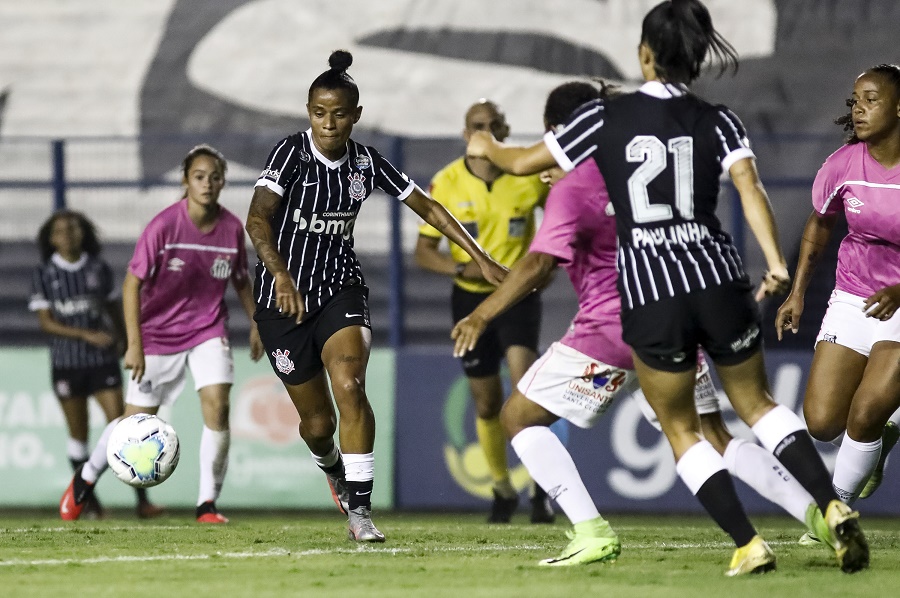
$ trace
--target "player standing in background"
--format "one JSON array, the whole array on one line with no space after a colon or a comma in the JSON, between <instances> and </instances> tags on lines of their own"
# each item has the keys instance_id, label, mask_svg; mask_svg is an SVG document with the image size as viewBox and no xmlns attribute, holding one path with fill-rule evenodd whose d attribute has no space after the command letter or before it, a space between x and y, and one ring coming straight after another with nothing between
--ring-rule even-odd
<instances>
[{"instance_id":1,"label":"player standing in background","mask_svg":"<svg viewBox=\"0 0 900 598\"><path fill-rule=\"evenodd\" d=\"M123 413L122 377L119 362L119 345L124 344L124 329L120 303L110 267L100 256L101 248L94 224L80 212L62 210L55 213L40 227L37 240L42 262L34 271L29 309L37 313L42 330L52 336L51 347L52 384L64 414L69 432L67 456L76 473L89 458L88 439L89 428L88 397L93 396L110 422ZM154 517L162 513L161 508L149 502L146 489L137 489L137 515L142 518ZM102 516L102 508L94 495L85 507L89 515Z\"/></svg>"},{"instance_id":2,"label":"player standing in background","mask_svg":"<svg viewBox=\"0 0 900 598\"><path fill-rule=\"evenodd\" d=\"M606 187L594 161L585 161L565 177L562 169L555 166L542 174L553 186L546 204L544 218L527 254L515 264L501 286L453 329L458 355L481 336L488 322L546 281L559 263L566 269L578 295L579 309L567 333L531 367L502 409L501 420L515 450L534 478L551 490L572 524L571 541L558 557L541 561L541 565L568 566L615 559L622 549L617 535L598 512L568 451L547 427L562 417L583 428L591 428L616 398L633 390L636 381L631 353L621 337L620 302L617 289L615 220ZM728 470L766 498L778 504L811 529L829 537L821 513L811 496L783 469L773 455L757 445L732 437L724 424L709 368L700 354L695 399L703 433L724 458ZM606 96L607 87L576 80L555 88L548 97L543 115L547 131L561 125L583 103ZM646 418L659 429L658 419L642 397L637 397Z\"/></svg>"},{"instance_id":3,"label":"player standing in background","mask_svg":"<svg viewBox=\"0 0 900 598\"><path fill-rule=\"evenodd\" d=\"M200 444L200 477L196 516L199 523L225 524L229 521L215 508L227 470L230 443L229 396L233 378L233 360L227 334L227 312L224 296L230 279L246 312L252 318L254 304L249 284L244 230L240 219L218 203L228 165L221 153L206 144L193 148L182 161L184 198L156 215L140 235L123 284L124 317L128 340L124 366L132 371L126 398L125 417L138 413L156 414L162 404L171 405L184 388L186 369L190 369L199 398L204 424ZM106 446L116 420L108 425L86 464L74 477L59 506L62 519L77 520L100 475L107 469ZM250 345L254 361L262 357L262 346L255 323L251 319Z\"/></svg>"},{"instance_id":4,"label":"player standing in background","mask_svg":"<svg viewBox=\"0 0 900 598\"><path fill-rule=\"evenodd\" d=\"M709 51L723 70L738 66L735 51L715 30L707 8L698 0L673 0L660 3L644 17L638 58L646 83L636 92L585 104L559 132L546 134L543 142L527 148L502 145L485 133L474 133L466 154L486 157L508 172L521 175L540 171L558 163L568 171L589 158L597 162L615 210L619 244L618 265L624 341L630 345L640 384L672 447L678 474L719 526L729 534L737 546L726 574L732 576L775 569L775 556L747 518L721 454L701 435L694 397L697 346L701 345L713 360L733 408L764 445L811 494L825 516L841 568L847 573L869 567L869 549L855 512L837 498L828 473L800 417L771 400L761 347L760 314L736 249L715 215L722 171L728 171L740 195L744 213L769 265L763 281L767 295L786 291L790 280L778 242L773 214L741 122L727 107L711 105L689 92L686 85L698 78Z\"/></svg>"},{"instance_id":5,"label":"player standing in background","mask_svg":"<svg viewBox=\"0 0 900 598\"><path fill-rule=\"evenodd\" d=\"M499 418L505 392L500 374L500 362L505 356L513 388L536 359L541 321L541 301L539 292L533 292L489 324L475 346L460 359L476 409L475 430L493 480L493 502L488 522L508 524L520 498L510 479L507 456L507 442ZM461 157L440 170L432 180L429 194L456 217L479 244L504 266L510 267L526 253L535 231L535 209L543 206L548 189L538 175L519 177L508 175L486 159ZM416 263L427 270L455 278L450 299L454 324L472 312L496 287L485 280L479 268L462 248L451 243L449 255L439 250L443 234L425 222L420 227L415 253ZM488 131L501 142L509 135L509 128L504 113L493 101L481 99L466 111L463 136L467 143L472 131ZM536 483L533 488L531 522L548 523L553 521L553 513L545 492Z\"/></svg>"},{"instance_id":6,"label":"player standing in background","mask_svg":"<svg viewBox=\"0 0 900 598\"><path fill-rule=\"evenodd\" d=\"M900 304L900 65L880 64L865 71L857 79L849 103L850 112L835 122L851 134L846 144L828 157L816 177L812 191L813 210L803 231L798 264L791 293L778 311L775 326L780 340L785 329L797 332L804 307L804 295L819 259L830 238L839 213L845 214L849 230L839 249L835 287L818 335L804 401L804 415L813 437L828 442L844 434L834 468L833 484L841 498L851 505L864 491L868 497L880 484L885 458L898 439L898 424L890 419L900 407L900 316L895 315Z\"/></svg>"},{"instance_id":7,"label":"player standing in background","mask_svg":"<svg viewBox=\"0 0 900 598\"><path fill-rule=\"evenodd\" d=\"M350 136L361 115L358 86L346 71L353 61L350 53L338 50L329 57L330 68L315 78L309 89L307 109L311 128L283 139L272 150L253 194L246 227L260 258L254 289L257 322L270 361L301 417L300 432L318 466L325 472L337 505L349 518L349 536L354 541L383 542L385 538L371 520L371 494L373 490L375 419L365 391L365 372L370 352L371 336L366 286L353 247L353 229L360 207L376 187L403 202L429 223L467 251L489 281L498 285L507 270L492 260L453 217L373 148L356 143ZM340 414L340 449L334 442L336 427L335 403ZM332 402L325 373L335 398Z\"/></svg>"}]
</instances>

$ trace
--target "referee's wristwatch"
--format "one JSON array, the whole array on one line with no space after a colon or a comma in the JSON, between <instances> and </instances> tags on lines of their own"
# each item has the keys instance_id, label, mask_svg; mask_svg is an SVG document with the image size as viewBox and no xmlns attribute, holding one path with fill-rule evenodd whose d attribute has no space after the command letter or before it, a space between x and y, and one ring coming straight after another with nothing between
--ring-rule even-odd
<instances>
[{"instance_id":1,"label":"referee's wristwatch","mask_svg":"<svg viewBox=\"0 0 900 598\"><path fill-rule=\"evenodd\" d=\"M457 263L455 269L455 275L458 277L462 277L467 264L465 263Z\"/></svg>"}]
</instances>

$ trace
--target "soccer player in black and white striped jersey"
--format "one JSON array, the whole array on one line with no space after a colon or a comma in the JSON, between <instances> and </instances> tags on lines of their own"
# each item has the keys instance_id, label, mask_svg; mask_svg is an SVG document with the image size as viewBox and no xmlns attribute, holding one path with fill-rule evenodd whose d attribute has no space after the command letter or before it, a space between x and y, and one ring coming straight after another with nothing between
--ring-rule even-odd
<instances>
[{"instance_id":1,"label":"soccer player in black and white striped jersey","mask_svg":"<svg viewBox=\"0 0 900 598\"><path fill-rule=\"evenodd\" d=\"M546 134L544 142L525 148L502 145L483 132L471 136L467 154L486 157L512 174L529 174L558 164L569 171L585 159L595 160L606 182L617 220L619 280L624 340L631 346L640 384L674 450L679 475L714 519L732 537L737 547L727 574L734 575L775 569L775 555L758 535L743 510L721 456L701 434L693 400L697 345L701 345L712 358L735 410L762 442L810 493L826 517L830 539L843 570L851 573L868 566L868 546L858 523L858 515L838 499L826 470L802 421L788 408L774 404L769 393L761 347L759 312L736 250L715 216L720 174L727 170L740 194L748 222L761 246L769 268L762 283L768 294L785 292L790 280L778 241L773 214L740 120L724 106L711 105L690 93L686 86L698 77L709 51L724 70L738 63L733 48L714 30L708 10L699 0L673 0L660 3L644 17L638 58L646 82L639 91L583 105L560 131Z\"/></svg>"},{"instance_id":2,"label":"soccer player in black and white striped jersey","mask_svg":"<svg viewBox=\"0 0 900 598\"><path fill-rule=\"evenodd\" d=\"M256 185L245 227L259 255L254 291L257 307L255 316L266 353L301 417L300 432L318 466L325 472L338 507L349 516L349 537L355 541L384 542L384 536L371 521L371 497L374 473L374 415L365 393L365 371L371 343L367 290L353 247L353 229L361 204L377 188L398 199L467 252L491 284L499 284L507 270L490 258L446 209L425 194L376 150L350 140L351 130L360 117L359 90L347 71L353 57L346 51L334 51L329 59L330 69L322 73L310 86L307 107L311 128L288 137L276 144ZM340 450L333 440L336 427L334 403L340 414ZM334 397L333 405L325 378L326 370Z\"/></svg>"},{"instance_id":3,"label":"soccer player in black and white striped jersey","mask_svg":"<svg viewBox=\"0 0 900 598\"><path fill-rule=\"evenodd\" d=\"M62 210L53 214L40 228L37 239L42 262L34 271L29 309L37 313L42 331L51 335L51 356L53 389L60 402L68 427L67 453L73 469L77 470L88 460L88 397L93 396L110 422L123 414L123 393L117 341L125 342L120 303L114 288L114 278L110 267L99 255L101 248L93 223L80 212ZM162 510L148 501L145 489L138 489L137 513L142 518L158 516ZM103 513L95 498L85 508L96 516Z\"/></svg>"}]
</instances>

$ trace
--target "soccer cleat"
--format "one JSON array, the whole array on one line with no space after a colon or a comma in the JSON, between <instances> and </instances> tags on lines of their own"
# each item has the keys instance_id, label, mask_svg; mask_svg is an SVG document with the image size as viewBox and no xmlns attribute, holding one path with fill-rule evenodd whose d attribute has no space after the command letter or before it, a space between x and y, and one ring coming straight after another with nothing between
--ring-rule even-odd
<instances>
[{"instance_id":1,"label":"soccer cleat","mask_svg":"<svg viewBox=\"0 0 900 598\"><path fill-rule=\"evenodd\" d=\"M577 524L574 530L567 531L566 536L571 540L559 556L539 561L539 566L571 566L582 565L594 562L610 562L615 560L621 552L621 545L617 535L613 532L606 521L601 518Z\"/></svg>"},{"instance_id":2,"label":"soccer cleat","mask_svg":"<svg viewBox=\"0 0 900 598\"><path fill-rule=\"evenodd\" d=\"M733 555L729 568L724 574L731 577L748 574L759 574L768 572L776 569L776 557L769 545L757 534L745 545L736 549Z\"/></svg>"},{"instance_id":3,"label":"soccer cleat","mask_svg":"<svg viewBox=\"0 0 900 598\"><path fill-rule=\"evenodd\" d=\"M149 519L159 517L165 512L164 508L148 501L143 501L138 503L136 510L138 518L143 519Z\"/></svg>"},{"instance_id":4,"label":"soccer cleat","mask_svg":"<svg viewBox=\"0 0 900 598\"><path fill-rule=\"evenodd\" d=\"M843 502L835 499L830 502L825 513L825 519L833 540L833 546L842 571L849 574L869 567L869 547L859 524L859 513L853 510Z\"/></svg>"},{"instance_id":5,"label":"soccer cleat","mask_svg":"<svg viewBox=\"0 0 900 598\"><path fill-rule=\"evenodd\" d=\"M214 501L207 501L196 507L196 515L198 523L213 524L224 524L229 522L229 519L222 515L216 508Z\"/></svg>"},{"instance_id":6,"label":"soccer cleat","mask_svg":"<svg viewBox=\"0 0 900 598\"><path fill-rule=\"evenodd\" d=\"M333 499L342 514L348 515L349 509L349 489L343 476L337 476L326 473L326 477L331 493Z\"/></svg>"},{"instance_id":7,"label":"soccer cleat","mask_svg":"<svg viewBox=\"0 0 900 598\"><path fill-rule=\"evenodd\" d=\"M358 542L385 542L385 536L375 526L371 519L371 510L365 506L361 506L349 511L348 516L348 535L350 540Z\"/></svg>"},{"instance_id":8,"label":"soccer cleat","mask_svg":"<svg viewBox=\"0 0 900 598\"><path fill-rule=\"evenodd\" d=\"M549 498L545 492L538 484L534 484L534 494L530 500L531 504L531 523L536 524L546 523L549 524L555 522L555 514Z\"/></svg>"},{"instance_id":9,"label":"soccer cleat","mask_svg":"<svg viewBox=\"0 0 900 598\"><path fill-rule=\"evenodd\" d=\"M815 503L811 503L806 510L805 520L808 530L800 539L798 543L804 546L820 545L824 542L828 547L833 547L833 539L828 526L821 511Z\"/></svg>"},{"instance_id":10,"label":"soccer cleat","mask_svg":"<svg viewBox=\"0 0 900 598\"><path fill-rule=\"evenodd\" d=\"M74 473L72 480L63 495L60 501L59 508L60 515L63 520L70 521L78 520L88 503L88 499L93 495L93 484L86 483L81 477L81 466Z\"/></svg>"},{"instance_id":11,"label":"soccer cleat","mask_svg":"<svg viewBox=\"0 0 900 598\"><path fill-rule=\"evenodd\" d=\"M900 438L900 428L893 421L888 421L884 428L882 439L882 447L880 457L875 469L858 497L864 499L872 495L879 487L883 480L885 463L889 453Z\"/></svg>"},{"instance_id":12,"label":"soccer cleat","mask_svg":"<svg viewBox=\"0 0 900 598\"><path fill-rule=\"evenodd\" d=\"M513 514L517 508L519 499L517 494L511 498L506 498L500 495L495 488L493 491L493 500L491 512L488 518L488 523L509 523Z\"/></svg>"}]
</instances>

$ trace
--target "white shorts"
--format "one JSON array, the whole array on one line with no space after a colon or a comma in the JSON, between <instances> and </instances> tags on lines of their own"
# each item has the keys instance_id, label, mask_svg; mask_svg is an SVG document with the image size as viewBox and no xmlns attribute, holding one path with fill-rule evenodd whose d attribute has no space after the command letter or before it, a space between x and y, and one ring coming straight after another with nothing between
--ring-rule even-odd
<instances>
[{"instance_id":1,"label":"white shorts","mask_svg":"<svg viewBox=\"0 0 900 598\"><path fill-rule=\"evenodd\" d=\"M129 380L125 402L140 407L156 407L173 404L184 388L186 369L190 368L196 390L215 384L233 384L234 368L232 355L228 339L224 337L215 337L185 351L166 355L145 355L145 371L140 384L133 379Z\"/></svg>"},{"instance_id":2,"label":"white shorts","mask_svg":"<svg viewBox=\"0 0 900 598\"><path fill-rule=\"evenodd\" d=\"M868 357L874 344L880 341L889 341L900 342L900 317L895 313L891 319L883 321L865 315L864 308L865 299L840 290L833 290L826 313L816 340L816 345L821 341L836 343Z\"/></svg>"},{"instance_id":3,"label":"white shorts","mask_svg":"<svg viewBox=\"0 0 900 598\"><path fill-rule=\"evenodd\" d=\"M550 347L529 369L518 383L517 389L530 400L556 415L582 428L591 428L612 403L613 399L621 393L628 393L638 386L635 371L608 365L591 358L576 350L555 341Z\"/></svg>"},{"instance_id":4,"label":"white shorts","mask_svg":"<svg viewBox=\"0 0 900 598\"><path fill-rule=\"evenodd\" d=\"M709 366L703 354L698 353L695 393L695 402L698 414L703 415L721 412L718 395L709 372ZM655 413L641 390L637 390L633 396L647 421L658 430L662 429Z\"/></svg>"}]
</instances>

